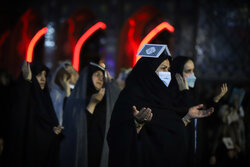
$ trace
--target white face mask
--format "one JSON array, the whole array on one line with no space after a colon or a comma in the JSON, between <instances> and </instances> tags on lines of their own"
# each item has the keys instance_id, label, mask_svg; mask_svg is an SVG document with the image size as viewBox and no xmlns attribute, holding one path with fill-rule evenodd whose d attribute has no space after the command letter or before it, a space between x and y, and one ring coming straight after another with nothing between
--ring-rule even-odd
<instances>
[{"instance_id":1,"label":"white face mask","mask_svg":"<svg viewBox=\"0 0 250 167\"><path fill-rule=\"evenodd\" d=\"M171 79L171 73L169 72L158 72L158 75L159 77L167 87L169 86Z\"/></svg>"},{"instance_id":2,"label":"white face mask","mask_svg":"<svg viewBox=\"0 0 250 167\"><path fill-rule=\"evenodd\" d=\"M192 74L191 74L187 77L186 78L187 82L189 87L193 88L195 84L196 78L193 72Z\"/></svg>"}]
</instances>

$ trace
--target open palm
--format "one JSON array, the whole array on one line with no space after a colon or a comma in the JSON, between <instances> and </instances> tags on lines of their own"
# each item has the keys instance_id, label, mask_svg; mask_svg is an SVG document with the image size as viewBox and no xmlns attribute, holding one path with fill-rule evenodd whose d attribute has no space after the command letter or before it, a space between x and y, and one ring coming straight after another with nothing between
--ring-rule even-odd
<instances>
[{"instance_id":1,"label":"open palm","mask_svg":"<svg viewBox=\"0 0 250 167\"><path fill-rule=\"evenodd\" d=\"M188 114L190 118L201 118L209 116L214 112L214 108L212 107L208 109L203 109L204 105L203 104L199 104L201 105L194 106L190 108L189 109Z\"/></svg>"}]
</instances>

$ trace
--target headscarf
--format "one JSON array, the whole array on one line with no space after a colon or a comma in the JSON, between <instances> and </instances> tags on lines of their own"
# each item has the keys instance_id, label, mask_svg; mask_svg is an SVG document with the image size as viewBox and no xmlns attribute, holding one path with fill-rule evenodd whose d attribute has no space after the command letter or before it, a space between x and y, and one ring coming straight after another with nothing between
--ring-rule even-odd
<instances>
[{"instance_id":1,"label":"headscarf","mask_svg":"<svg viewBox=\"0 0 250 167\"><path fill-rule=\"evenodd\" d=\"M46 81L45 88L42 90L36 78L37 75L43 71L46 71L46 80L47 78L49 71L49 70L45 65L35 62L34 61L31 65L32 79L34 96L39 106L39 111L38 111L40 115L41 116L55 126L59 125L58 124L58 121L56 117L56 116L51 99L49 92L48 86Z\"/></svg>"},{"instance_id":2,"label":"headscarf","mask_svg":"<svg viewBox=\"0 0 250 167\"><path fill-rule=\"evenodd\" d=\"M91 63L80 72L80 76L70 96L67 100L65 105L64 116L63 124L65 128L63 132L64 136L65 136L61 144L60 163L60 167L69 167L67 166L76 167L88 167L88 144L87 123L86 106L92 94L96 93L97 91L94 87L92 79L92 74L98 70L105 71L96 64L94 65ZM120 91L117 86L113 85L113 83L107 84L106 82L105 87L105 101L104 105L106 112L106 126L104 137L103 148L101 160L100 167L108 167L108 148L106 140L107 130L109 127L109 122L114 103L117 98Z\"/></svg>"},{"instance_id":3,"label":"headscarf","mask_svg":"<svg viewBox=\"0 0 250 167\"><path fill-rule=\"evenodd\" d=\"M193 91L189 91L192 90L193 90L193 88L189 88L189 90L179 91L179 89L177 81L175 76L178 72L183 78L183 72L185 64L190 60L194 62L194 61L191 57L183 56L178 56L174 58L171 66L172 78L172 84L170 86L173 90L179 93L184 93L187 95L182 97L186 97L182 100L184 105L188 107L194 106L195 104L197 105L195 101L194 103L194 96Z\"/></svg>"},{"instance_id":4,"label":"headscarf","mask_svg":"<svg viewBox=\"0 0 250 167\"><path fill-rule=\"evenodd\" d=\"M166 153L171 157L175 156L175 154L171 155L169 152L174 149L172 147L167 150L164 146L169 145L176 139L175 136L178 136L175 142L179 142L183 135L182 131L184 127L183 123L181 122L181 118L176 111L175 101L178 99L173 98L174 93L171 88L166 86L156 73L157 68L163 61L167 59L171 62L171 57L164 52L157 58L150 58L142 57L137 63L127 78L125 87L119 96L115 104L110 123L110 128L108 134L108 141L110 149L110 167L119 166L129 167L134 166L139 166L148 162L153 162L162 163L162 156L167 156L160 153ZM153 116L149 124L145 124L139 135L137 136L132 107L134 104L139 111L143 107L148 107L152 110ZM153 157L148 157L144 155L153 155ZM153 164L146 164L149 166ZM141 139L143 141L143 147Z\"/></svg>"},{"instance_id":5,"label":"headscarf","mask_svg":"<svg viewBox=\"0 0 250 167\"><path fill-rule=\"evenodd\" d=\"M47 75L49 70L46 66L37 62L33 62L31 66L32 77L31 82L26 82L21 74L17 83L14 90L14 105L11 106L10 111L10 116L9 120L11 124L9 131L9 138L7 146L7 154L9 166L17 166L16 163L20 166L42 166L46 164L54 166L58 163L58 156L57 151L58 145L58 137L53 131L53 127L58 126L58 121L55 114L50 97L48 90L47 83L44 89L41 89L40 85L36 77L38 74L45 70ZM19 129L17 132L15 128L17 125Z\"/></svg>"},{"instance_id":6,"label":"headscarf","mask_svg":"<svg viewBox=\"0 0 250 167\"><path fill-rule=\"evenodd\" d=\"M98 89L97 91L93 83L92 77L94 73L98 71L102 71L103 75L104 78L105 75L105 73L104 68L101 67L94 63L91 63L88 67L87 85L87 104L89 101L90 97L94 94L98 92ZM105 83L105 81L103 77L103 88L105 84L104 81Z\"/></svg>"},{"instance_id":7,"label":"headscarf","mask_svg":"<svg viewBox=\"0 0 250 167\"><path fill-rule=\"evenodd\" d=\"M183 72L184 66L187 62L188 61L190 60L194 62L192 58L191 57L181 56L177 56L176 59L175 57L171 66L171 70L173 74L179 73L182 77L183 76Z\"/></svg>"},{"instance_id":8,"label":"headscarf","mask_svg":"<svg viewBox=\"0 0 250 167\"><path fill-rule=\"evenodd\" d=\"M60 79L62 79L63 75L68 75L69 78L70 76L70 74L66 71L66 67L67 65L71 65L71 63L67 61L63 61L57 68L52 76L50 83L50 88L49 86L50 91L50 95L52 100L53 106L55 110L58 120L60 125L62 125L63 119L63 110L64 100L66 96L66 92L65 91L62 87L61 82L60 84Z\"/></svg>"},{"instance_id":9,"label":"headscarf","mask_svg":"<svg viewBox=\"0 0 250 167\"><path fill-rule=\"evenodd\" d=\"M66 71L66 66L68 65L72 65L70 61L66 60L66 61L61 62L54 72L53 73L50 79L49 85L49 89L52 89L53 87L56 83L55 82L57 74L60 70L62 70L63 67Z\"/></svg>"},{"instance_id":10,"label":"headscarf","mask_svg":"<svg viewBox=\"0 0 250 167\"><path fill-rule=\"evenodd\" d=\"M157 108L166 109L170 107L172 102L170 97L171 92L169 88L165 86L158 76L155 71L156 71L158 67L164 60L168 59L171 65L172 58L164 52L157 58L150 58L142 57L137 63L133 69L130 73L126 80L126 85L119 97L115 106L114 111L112 117L116 117L116 114L120 114L117 116L123 120L112 120L114 124L116 121L120 122L128 120L133 117L132 112L128 114L129 113L121 113L124 111L124 107L127 108L128 112L131 111L133 104L139 109L143 107Z\"/></svg>"}]
</instances>

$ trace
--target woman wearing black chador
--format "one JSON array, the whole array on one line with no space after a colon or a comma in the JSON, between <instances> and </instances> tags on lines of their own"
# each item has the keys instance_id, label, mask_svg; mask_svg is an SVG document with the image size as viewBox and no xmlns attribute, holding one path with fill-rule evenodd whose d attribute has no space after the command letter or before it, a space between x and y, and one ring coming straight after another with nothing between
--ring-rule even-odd
<instances>
[{"instance_id":1,"label":"woman wearing black chador","mask_svg":"<svg viewBox=\"0 0 250 167\"><path fill-rule=\"evenodd\" d=\"M65 128L63 132L64 136L61 144L60 159L60 167L108 167L108 156L109 152L106 138L111 114L116 99L117 99L120 89L114 81L107 81L105 77L106 75L106 70L101 66L90 61L90 64L81 71L79 79L72 93L67 100L65 105L63 123Z\"/></svg>"},{"instance_id":2,"label":"woman wearing black chador","mask_svg":"<svg viewBox=\"0 0 250 167\"><path fill-rule=\"evenodd\" d=\"M203 110L198 110L203 106L200 105L189 108L185 108L181 107L182 96L186 94L178 94L171 89L171 75L170 70L171 60L172 60L166 45L152 45L144 45L143 49L138 54L139 56L143 56L137 63L129 75L126 81L126 86L120 94L113 111L110 124L110 128L108 134L108 141L110 152L109 164L111 167L180 167L185 166L187 155L187 144L185 140L183 140L186 120L191 117L202 117L210 115L213 111Z\"/></svg>"},{"instance_id":3,"label":"woman wearing black chador","mask_svg":"<svg viewBox=\"0 0 250 167\"><path fill-rule=\"evenodd\" d=\"M6 166L32 167L54 167L58 166L58 161L60 134L63 127L58 126L58 121L52 105L46 81L46 77L48 73L48 69L46 66L36 63L29 64L28 62L24 61L22 68L22 72L16 85L13 92L14 92L13 103L10 112L8 135L8 139L6 142Z\"/></svg>"}]
</instances>

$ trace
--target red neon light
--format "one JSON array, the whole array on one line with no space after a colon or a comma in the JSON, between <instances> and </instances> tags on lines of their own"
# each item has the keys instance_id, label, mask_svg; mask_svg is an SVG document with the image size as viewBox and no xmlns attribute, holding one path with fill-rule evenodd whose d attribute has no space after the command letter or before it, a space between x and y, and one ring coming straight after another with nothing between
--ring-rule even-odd
<instances>
[{"instance_id":1,"label":"red neon light","mask_svg":"<svg viewBox=\"0 0 250 167\"><path fill-rule=\"evenodd\" d=\"M73 55L72 64L74 68L78 71L79 71L79 65L80 57L80 53L82 46L89 37L95 32L99 29L103 29L103 31L107 27L105 23L101 22L98 22L90 28L80 37L75 46Z\"/></svg>"},{"instance_id":2,"label":"red neon light","mask_svg":"<svg viewBox=\"0 0 250 167\"><path fill-rule=\"evenodd\" d=\"M128 53L132 55L136 55L137 47L138 47L136 41L134 40L135 24L135 20L133 19L129 19L129 25L130 27L128 33L128 43L126 45L126 49ZM136 59L133 56L132 64L135 64Z\"/></svg>"},{"instance_id":3,"label":"red neon light","mask_svg":"<svg viewBox=\"0 0 250 167\"><path fill-rule=\"evenodd\" d=\"M137 51L138 52L139 52L143 45L150 42L156 35L165 29L172 33L173 33L175 29L174 28L173 26L166 22L163 22L161 23L148 33L146 37L144 37L144 38L141 42ZM136 60L133 65L133 67L136 63L141 57L134 55L135 58L136 56Z\"/></svg>"},{"instance_id":4,"label":"red neon light","mask_svg":"<svg viewBox=\"0 0 250 167\"><path fill-rule=\"evenodd\" d=\"M49 28L45 27L41 29L35 34L35 35L30 42L27 50L26 57L26 61L28 62L32 62L33 58L33 54L34 48L37 42L48 30L48 29Z\"/></svg>"}]
</instances>

